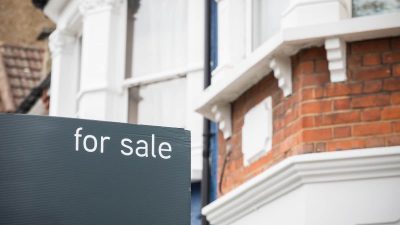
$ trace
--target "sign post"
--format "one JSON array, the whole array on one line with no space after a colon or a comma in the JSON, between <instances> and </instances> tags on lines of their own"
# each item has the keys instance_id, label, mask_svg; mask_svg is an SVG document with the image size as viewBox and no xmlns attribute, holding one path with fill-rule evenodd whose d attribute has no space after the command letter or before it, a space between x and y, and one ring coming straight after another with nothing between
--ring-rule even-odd
<instances>
[{"instance_id":1,"label":"sign post","mask_svg":"<svg viewBox=\"0 0 400 225\"><path fill-rule=\"evenodd\" d=\"M64 118L3 114L0 117L0 224L15 225L19 224L64 225L128 225L190 225L190 132L181 129Z\"/></svg>"}]
</instances>

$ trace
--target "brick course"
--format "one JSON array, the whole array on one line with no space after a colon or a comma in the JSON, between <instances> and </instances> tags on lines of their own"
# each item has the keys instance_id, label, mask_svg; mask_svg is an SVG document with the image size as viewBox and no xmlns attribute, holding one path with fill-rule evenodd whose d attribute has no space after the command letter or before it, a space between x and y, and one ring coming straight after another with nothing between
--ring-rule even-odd
<instances>
[{"instance_id":1,"label":"brick course","mask_svg":"<svg viewBox=\"0 0 400 225\"><path fill-rule=\"evenodd\" d=\"M331 84L325 50L322 46L302 50L292 57L293 85L293 92L291 96L284 97L273 74L270 74L248 90L232 103L233 136L225 142L220 132L219 139L219 176L223 163L227 141L232 147L232 152L228 160L222 184L222 195L278 162L292 155L373 147L400 145L400 37L389 38L347 43L347 81ZM271 151L249 166L244 167L241 149L241 130L245 113L269 95L273 100L273 142Z\"/></svg>"}]
</instances>

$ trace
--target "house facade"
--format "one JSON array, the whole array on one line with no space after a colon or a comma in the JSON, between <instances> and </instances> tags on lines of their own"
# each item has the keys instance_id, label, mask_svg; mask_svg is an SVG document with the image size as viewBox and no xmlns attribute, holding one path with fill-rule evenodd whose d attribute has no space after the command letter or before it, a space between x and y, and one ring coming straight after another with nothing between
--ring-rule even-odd
<instances>
[{"instance_id":1,"label":"house facade","mask_svg":"<svg viewBox=\"0 0 400 225\"><path fill-rule=\"evenodd\" d=\"M201 211L212 225L243 224L400 224L400 193L398 187L400 183L400 5L394 0L217 0L218 46L210 50L218 54L210 86L203 91L204 27L204 2L195 0L151 1L102 0L49 0L42 5L44 11L58 26L50 38L50 47L52 54L52 75L50 115L167 126L182 127L192 131L192 198L199 200L199 183L201 179L202 116L215 122L219 128L217 158L212 152L213 169L219 197ZM194 214L192 221L198 223Z\"/></svg>"},{"instance_id":2,"label":"house facade","mask_svg":"<svg viewBox=\"0 0 400 225\"><path fill-rule=\"evenodd\" d=\"M218 66L213 72L211 85L203 91L197 103L197 111L219 125L218 155L218 199L202 209L202 213L212 225L276 224L400 224L400 193L398 188L400 184L400 100L400 5L398 1L362 0L323 0L319 1L301 0L282 1L262 0L218 0Z\"/></svg>"},{"instance_id":3,"label":"house facade","mask_svg":"<svg viewBox=\"0 0 400 225\"><path fill-rule=\"evenodd\" d=\"M204 31L204 2L181 0L166 1L88 0L52 0L48 1L32 1L58 26L49 38L49 45L52 57L52 67L50 109L50 116L57 116L100 120L184 128L191 131L191 156L192 207L195 211L192 216L192 224L198 224L200 220L200 183L202 170L203 126L203 117L195 112L194 104L203 89Z\"/></svg>"}]
</instances>

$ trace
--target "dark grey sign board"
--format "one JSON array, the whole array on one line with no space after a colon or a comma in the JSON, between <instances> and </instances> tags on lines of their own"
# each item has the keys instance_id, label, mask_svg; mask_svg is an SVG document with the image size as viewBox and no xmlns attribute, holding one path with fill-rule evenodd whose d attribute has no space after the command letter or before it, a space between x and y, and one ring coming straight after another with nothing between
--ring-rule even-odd
<instances>
[{"instance_id":1,"label":"dark grey sign board","mask_svg":"<svg viewBox=\"0 0 400 225\"><path fill-rule=\"evenodd\" d=\"M190 225L190 133L184 129L137 125L76 119L20 115L0 114L0 224L15 225L25 224L42 225Z\"/></svg>"}]
</instances>

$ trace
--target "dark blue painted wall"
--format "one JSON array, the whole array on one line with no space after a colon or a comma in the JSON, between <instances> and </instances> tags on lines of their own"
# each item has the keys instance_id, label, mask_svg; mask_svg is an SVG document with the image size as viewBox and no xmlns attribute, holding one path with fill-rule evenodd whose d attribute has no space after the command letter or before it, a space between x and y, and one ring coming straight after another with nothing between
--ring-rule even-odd
<instances>
[{"instance_id":1,"label":"dark blue painted wall","mask_svg":"<svg viewBox=\"0 0 400 225\"><path fill-rule=\"evenodd\" d=\"M211 164L210 173L211 177L210 178L210 201L217 199L218 173L217 175L218 167L218 137L217 139L218 131L218 127L216 123L211 123L211 129L210 134L211 132L210 148ZM211 0L211 33L210 31L211 39L211 70L213 70L217 67L218 63L218 37L217 33L218 29L217 24L217 4L215 0Z\"/></svg>"},{"instance_id":2,"label":"dark blue painted wall","mask_svg":"<svg viewBox=\"0 0 400 225\"><path fill-rule=\"evenodd\" d=\"M191 225L200 225L201 221L200 213L201 209L201 194L200 190L201 188L200 182L196 182L191 184Z\"/></svg>"}]
</instances>

